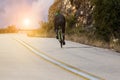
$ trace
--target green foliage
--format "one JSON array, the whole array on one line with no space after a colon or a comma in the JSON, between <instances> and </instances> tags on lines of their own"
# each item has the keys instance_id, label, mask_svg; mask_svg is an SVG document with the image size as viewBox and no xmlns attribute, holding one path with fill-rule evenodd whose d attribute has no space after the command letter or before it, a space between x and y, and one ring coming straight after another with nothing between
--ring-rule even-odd
<instances>
[{"instance_id":1,"label":"green foliage","mask_svg":"<svg viewBox=\"0 0 120 80\"><path fill-rule=\"evenodd\" d=\"M120 0L94 0L94 7L95 5L94 12L94 16L96 31L97 35L101 37L101 39L102 39L108 42L110 41L111 37L113 37L113 36L117 38L120 38L120 36L117 35L120 35L120 14L119 16L120 12Z\"/></svg>"},{"instance_id":2,"label":"green foliage","mask_svg":"<svg viewBox=\"0 0 120 80\"><path fill-rule=\"evenodd\" d=\"M76 20L74 16L72 14L71 16L67 18L67 27L73 27L76 22Z\"/></svg>"}]
</instances>

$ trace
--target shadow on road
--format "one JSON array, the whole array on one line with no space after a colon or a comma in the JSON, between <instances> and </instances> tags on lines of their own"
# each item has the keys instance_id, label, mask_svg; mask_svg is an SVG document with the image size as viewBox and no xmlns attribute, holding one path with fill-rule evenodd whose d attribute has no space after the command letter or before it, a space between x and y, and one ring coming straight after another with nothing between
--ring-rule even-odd
<instances>
[{"instance_id":1,"label":"shadow on road","mask_svg":"<svg viewBox=\"0 0 120 80\"><path fill-rule=\"evenodd\" d=\"M92 47L64 47L65 49L69 49L78 48L94 48Z\"/></svg>"}]
</instances>

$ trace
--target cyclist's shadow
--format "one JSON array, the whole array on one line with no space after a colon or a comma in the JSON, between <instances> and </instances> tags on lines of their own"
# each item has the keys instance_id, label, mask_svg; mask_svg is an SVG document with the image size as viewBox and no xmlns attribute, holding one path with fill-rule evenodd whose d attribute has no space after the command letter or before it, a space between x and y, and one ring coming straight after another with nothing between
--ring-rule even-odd
<instances>
[{"instance_id":1,"label":"cyclist's shadow","mask_svg":"<svg viewBox=\"0 0 120 80\"><path fill-rule=\"evenodd\" d=\"M71 47L73 46L67 46L69 47L64 47L64 49L69 49L80 48L94 48L91 46L79 46L78 47L76 46Z\"/></svg>"}]
</instances>

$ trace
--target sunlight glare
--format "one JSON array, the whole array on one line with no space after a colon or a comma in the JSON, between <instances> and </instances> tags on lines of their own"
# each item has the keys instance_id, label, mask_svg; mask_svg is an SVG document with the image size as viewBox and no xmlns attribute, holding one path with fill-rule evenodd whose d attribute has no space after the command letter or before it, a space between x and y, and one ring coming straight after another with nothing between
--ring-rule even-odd
<instances>
[{"instance_id":1,"label":"sunlight glare","mask_svg":"<svg viewBox=\"0 0 120 80\"><path fill-rule=\"evenodd\" d=\"M31 19L27 18L23 20L25 21L23 23L25 24L23 25L27 27L30 26L30 20Z\"/></svg>"}]
</instances>

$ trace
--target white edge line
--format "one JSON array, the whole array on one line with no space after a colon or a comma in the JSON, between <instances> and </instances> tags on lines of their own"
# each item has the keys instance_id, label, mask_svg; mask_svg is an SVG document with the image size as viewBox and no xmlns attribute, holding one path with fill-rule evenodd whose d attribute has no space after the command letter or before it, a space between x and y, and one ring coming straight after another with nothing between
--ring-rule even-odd
<instances>
[{"instance_id":1,"label":"white edge line","mask_svg":"<svg viewBox=\"0 0 120 80\"><path fill-rule=\"evenodd\" d=\"M63 68L76 74L84 77L90 80L103 80L98 78L97 78L83 72L81 72L77 70L66 65L53 59L46 56L42 54L28 45L22 41L17 39L16 40L18 41L31 50L31 51L45 59L53 63L59 65L57 66L63 67Z\"/></svg>"}]
</instances>

